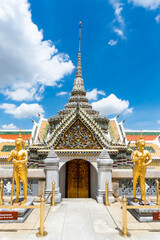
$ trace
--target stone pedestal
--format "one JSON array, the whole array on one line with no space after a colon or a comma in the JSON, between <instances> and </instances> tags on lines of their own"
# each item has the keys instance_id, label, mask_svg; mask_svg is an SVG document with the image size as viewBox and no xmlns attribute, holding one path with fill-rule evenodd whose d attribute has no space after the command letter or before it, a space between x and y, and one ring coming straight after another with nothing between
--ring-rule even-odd
<instances>
[{"instance_id":1,"label":"stone pedestal","mask_svg":"<svg viewBox=\"0 0 160 240\"><path fill-rule=\"evenodd\" d=\"M105 203L106 184L106 181L108 181L109 185L109 203L110 203L114 202L114 198L111 193L112 193L112 171L113 161L110 157L106 149L103 149L103 150L100 155L98 161L97 159L98 173L98 185L97 194L96 198L98 203Z\"/></svg>"},{"instance_id":2,"label":"stone pedestal","mask_svg":"<svg viewBox=\"0 0 160 240\"><path fill-rule=\"evenodd\" d=\"M54 150L52 148L51 150L47 157L44 161L45 165L46 185L45 194L45 198L47 198L49 193L52 191L52 183L54 180L55 184L55 203L57 203L61 202L61 195L59 185L59 160ZM51 197L52 197L51 195L47 202L50 203L51 203Z\"/></svg>"},{"instance_id":3,"label":"stone pedestal","mask_svg":"<svg viewBox=\"0 0 160 240\"><path fill-rule=\"evenodd\" d=\"M25 221L30 214L33 210L34 209L19 208L15 208L11 210L9 208L3 209L5 208L1 209L0 208L0 213L7 212L8 214L13 211L18 212L18 216L17 220L0 220L0 223L21 223L25 222ZM28 196L27 201L24 205L24 206L33 205L34 199L35 198L29 198ZM24 199L22 198L18 199L20 200L20 202ZM7 206L11 204L9 203L8 203ZM14 201L16 199L13 199L13 203Z\"/></svg>"},{"instance_id":4,"label":"stone pedestal","mask_svg":"<svg viewBox=\"0 0 160 240\"><path fill-rule=\"evenodd\" d=\"M153 206L155 206L155 209L139 209L141 208L137 209L129 209L130 213L140 222L153 222L153 212L160 212L160 210L156 208L156 207L155 203L152 202L148 200L147 199L148 205ZM133 201L133 198L128 198L127 201L128 201L128 205L135 206L141 206L140 204ZM138 199L139 201L141 200L139 199Z\"/></svg>"}]
</instances>

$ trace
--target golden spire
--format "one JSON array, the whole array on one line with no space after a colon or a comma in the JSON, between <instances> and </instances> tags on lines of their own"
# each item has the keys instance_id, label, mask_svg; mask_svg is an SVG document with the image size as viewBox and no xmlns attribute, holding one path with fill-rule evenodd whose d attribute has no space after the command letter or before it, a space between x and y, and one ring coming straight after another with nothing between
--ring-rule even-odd
<instances>
[{"instance_id":1,"label":"golden spire","mask_svg":"<svg viewBox=\"0 0 160 240\"><path fill-rule=\"evenodd\" d=\"M79 53L81 49L80 50L81 44L81 26L82 22L80 20L79 25Z\"/></svg>"},{"instance_id":2,"label":"golden spire","mask_svg":"<svg viewBox=\"0 0 160 240\"><path fill-rule=\"evenodd\" d=\"M142 132L142 128L140 131L140 139L143 139Z\"/></svg>"},{"instance_id":3,"label":"golden spire","mask_svg":"<svg viewBox=\"0 0 160 240\"><path fill-rule=\"evenodd\" d=\"M21 136L21 127L19 133L19 138L23 138Z\"/></svg>"},{"instance_id":4,"label":"golden spire","mask_svg":"<svg viewBox=\"0 0 160 240\"><path fill-rule=\"evenodd\" d=\"M81 26L82 22L80 20L79 25L79 48L78 57L78 61L76 73L76 79L78 77L82 78L82 74L81 61Z\"/></svg>"},{"instance_id":5,"label":"golden spire","mask_svg":"<svg viewBox=\"0 0 160 240\"><path fill-rule=\"evenodd\" d=\"M21 129L20 127L19 135L17 139L15 140L18 141L22 141L23 143L23 140L21 134Z\"/></svg>"}]
</instances>

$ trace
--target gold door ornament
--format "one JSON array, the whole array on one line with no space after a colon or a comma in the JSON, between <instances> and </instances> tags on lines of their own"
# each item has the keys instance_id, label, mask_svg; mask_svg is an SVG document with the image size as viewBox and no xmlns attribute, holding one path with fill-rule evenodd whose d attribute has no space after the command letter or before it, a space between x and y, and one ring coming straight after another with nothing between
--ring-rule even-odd
<instances>
[{"instance_id":1,"label":"gold door ornament","mask_svg":"<svg viewBox=\"0 0 160 240\"><path fill-rule=\"evenodd\" d=\"M89 196L89 162L88 162L84 160L72 160L67 163L67 197L70 198L88 198Z\"/></svg>"}]
</instances>

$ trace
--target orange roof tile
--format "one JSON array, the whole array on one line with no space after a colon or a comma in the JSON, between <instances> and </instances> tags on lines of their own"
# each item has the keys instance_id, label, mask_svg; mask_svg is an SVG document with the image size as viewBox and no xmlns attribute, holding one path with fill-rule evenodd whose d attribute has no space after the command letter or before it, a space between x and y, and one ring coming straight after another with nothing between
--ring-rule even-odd
<instances>
[{"instance_id":1,"label":"orange roof tile","mask_svg":"<svg viewBox=\"0 0 160 240\"><path fill-rule=\"evenodd\" d=\"M18 133L16 136L15 134L13 135L14 134L8 135L7 134L5 135L3 134L2 136L0 133L0 137L1 139L5 139L16 140L18 137ZM26 141L27 139L28 141L28 137L30 139L31 138L31 134L25 134L27 135L22 135L22 139Z\"/></svg>"},{"instance_id":2,"label":"orange roof tile","mask_svg":"<svg viewBox=\"0 0 160 240\"><path fill-rule=\"evenodd\" d=\"M158 137L154 135L143 135L143 139L146 141L152 141L156 139ZM136 135L126 135L127 139L127 141L131 141L129 140L134 141L141 139L140 138L140 136Z\"/></svg>"},{"instance_id":3,"label":"orange roof tile","mask_svg":"<svg viewBox=\"0 0 160 240\"><path fill-rule=\"evenodd\" d=\"M15 131L9 130L11 131L6 131L0 130L0 138L2 139L6 139L15 140L17 139L19 135L19 131ZM22 139L26 141L27 140L31 138L31 131L27 131L23 130L21 131Z\"/></svg>"}]
</instances>

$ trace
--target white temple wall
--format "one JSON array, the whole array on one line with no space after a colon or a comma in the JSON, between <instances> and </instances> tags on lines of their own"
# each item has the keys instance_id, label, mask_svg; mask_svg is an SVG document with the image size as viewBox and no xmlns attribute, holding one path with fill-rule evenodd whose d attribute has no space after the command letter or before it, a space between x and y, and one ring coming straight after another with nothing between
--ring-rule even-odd
<instances>
[{"instance_id":1,"label":"white temple wall","mask_svg":"<svg viewBox=\"0 0 160 240\"><path fill-rule=\"evenodd\" d=\"M59 173L59 177L60 185L59 183L60 187L60 190L62 198L65 198L66 196L65 191L66 193L66 188L65 190L66 186L66 164L65 164L60 168Z\"/></svg>"},{"instance_id":2,"label":"white temple wall","mask_svg":"<svg viewBox=\"0 0 160 240\"><path fill-rule=\"evenodd\" d=\"M90 197L94 199L96 199L97 187L98 181L97 177L98 178L97 174L97 170L95 168L91 163L90 165Z\"/></svg>"}]
</instances>

